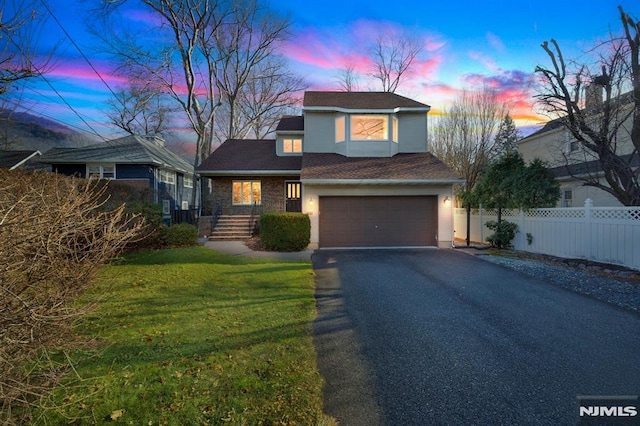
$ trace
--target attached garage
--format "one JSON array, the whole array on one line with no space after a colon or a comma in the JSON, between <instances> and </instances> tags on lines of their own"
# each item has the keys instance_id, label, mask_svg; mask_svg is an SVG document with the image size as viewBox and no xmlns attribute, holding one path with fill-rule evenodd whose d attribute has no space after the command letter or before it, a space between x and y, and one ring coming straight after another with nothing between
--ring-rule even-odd
<instances>
[{"instance_id":1,"label":"attached garage","mask_svg":"<svg viewBox=\"0 0 640 426\"><path fill-rule=\"evenodd\" d=\"M335 247L390 247L437 246L438 214L436 196L319 196L319 244L320 248Z\"/></svg>"}]
</instances>

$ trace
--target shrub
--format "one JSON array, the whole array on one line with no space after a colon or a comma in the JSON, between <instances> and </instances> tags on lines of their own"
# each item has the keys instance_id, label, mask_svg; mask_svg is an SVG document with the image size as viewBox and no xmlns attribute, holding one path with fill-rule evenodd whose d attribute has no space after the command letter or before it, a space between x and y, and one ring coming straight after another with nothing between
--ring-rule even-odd
<instances>
[{"instance_id":1,"label":"shrub","mask_svg":"<svg viewBox=\"0 0 640 426\"><path fill-rule=\"evenodd\" d=\"M198 234L198 228L193 225L185 223L180 224L176 224L172 225L166 229L167 243L170 246L188 246L197 244Z\"/></svg>"},{"instance_id":2,"label":"shrub","mask_svg":"<svg viewBox=\"0 0 640 426\"><path fill-rule=\"evenodd\" d=\"M299 251L304 249L310 244L310 220L308 215L300 213L265 213L260 216L260 239L265 249L275 251Z\"/></svg>"},{"instance_id":3,"label":"shrub","mask_svg":"<svg viewBox=\"0 0 640 426\"><path fill-rule=\"evenodd\" d=\"M88 287L100 266L117 256L128 242L136 237L142 225L124 213L124 206L108 211L103 211L104 187L98 187L94 181L66 177L53 173L0 170L0 424L22 423L23 418L16 418L15 407L26 410L44 396L60 376L60 366L45 356L52 349L69 343L71 322L86 309L73 304L75 297Z\"/></svg>"},{"instance_id":4,"label":"shrub","mask_svg":"<svg viewBox=\"0 0 640 426\"><path fill-rule=\"evenodd\" d=\"M166 226L162 220L162 206L147 202L130 202L125 204L125 212L136 216L137 220L142 226L140 237L129 242L126 247L126 251L134 251L146 249L159 249L167 246L167 239Z\"/></svg>"},{"instance_id":5,"label":"shrub","mask_svg":"<svg viewBox=\"0 0 640 426\"><path fill-rule=\"evenodd\" d=\"M513 239L515 238L515 234L518 232L517 228L518 228L517 224L503 220L500 222L494 221L490 221L485 224L489 229L495 232L486 239L490 242L493 247L500 248L511 248Z\"/></svg>"}]
</instances>

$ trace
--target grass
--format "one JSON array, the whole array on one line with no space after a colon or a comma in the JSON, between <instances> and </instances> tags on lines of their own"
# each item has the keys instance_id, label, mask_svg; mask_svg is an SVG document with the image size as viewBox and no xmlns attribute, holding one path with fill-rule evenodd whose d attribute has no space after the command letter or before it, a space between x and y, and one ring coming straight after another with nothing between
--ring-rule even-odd
<instances>
[{"instance_id":1,"label":"grass","mask_svg":"<svg viewBox=\"0 0 640 426\"><path fill-rule=\"evenodd\" d=\"M50 408L42 410L33 417L35 424L68 424L198 425L209 424L257 425L288 424L331 424L331 420L322 414L322 379L317 370L312 337L312 324L315 314L313 271L309 262L287 262L270 259L252 259L229 256L201 247L194 247L141 253L129 256L118 264L104 268L86 300L99 298L99 307L77 326L78 333L98 340L93 349L74 353L74 371L69 373L48 401Z\"/></svg>"}]
</instances>

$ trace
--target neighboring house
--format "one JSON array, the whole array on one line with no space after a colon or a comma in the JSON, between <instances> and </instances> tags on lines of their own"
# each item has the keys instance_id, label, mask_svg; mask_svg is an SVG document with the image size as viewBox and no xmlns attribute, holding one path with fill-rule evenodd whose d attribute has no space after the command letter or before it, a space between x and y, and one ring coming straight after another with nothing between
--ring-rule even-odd
<instances>
[{"instance_id":1,"label":"neighboring house","mask_svg":"<svg viewBox=\"0 0 640 426\"><path fill-rule=\"evenodd\" d=\"M277 127L275 140L227 140L198 167L198 174L212 178L214 202L223 214L247 214L256 206L261 211L287 211L308 213L311 220L311 247L403 247L432 246L451 247L453 236L452 206L453 184L464 180L427 151L427 115L430 109L428 105L391 93L371 92L305 92L302 116L283 118Z\"/></svg>"},{"instance_id":2,"label":"neighboring house","mask_svg":"<svg viewBox=\"0 0 640 426\"><path fill-rule=\"evenodd\" d=\"M11 170L18 169L32 170L42 168L41 164L38 162L42 154L37 150L18 150L14 151L10 150L2 150L0 153L0 168L7 168Z\"/></svg>"},{"instance_id":3,"label":"neighboring house","mask_svg":"<svg viewBox=\"0 0 640 426\"><path fill-rule=\"evenodd\" d=\"M527 163L538 157L547 163L551 172L555 175L561 186L561 197L558 203L558 207L583 207L587 198L592 200L594 206L603 207L622 205L616 198L604 190L591 186L584 186L584 178L594 179L604 184L601 167L595 154L584 149L564 126L560 118L547 123L539 130L519 141L518 150ZM634 149L629 136L629 121L620 126L617 143L617 155L638 167L638 153L634 154ZM602 97L599 93L590 91L591 98L586 100L588 107L598 112L598 105L602 103Z\"/></svg>"},{"instance_id":4,"label":"neighboring house","mask_svg":"<svg viewBox=\"0 0 640 426\"><path fill-rule=\"evenodd\" d=\"M153 202L163 205L164 214L177 210L186 210L194 207L193 189L196 184L192 165L164 147L164 141L158 137L146 137L132 135L82 148L54 148L46 152L39 160L43 163L50 164L53 172L85 178L90 177L115 180L142 188L152 188Z\"/></svg>"}]
</instances>

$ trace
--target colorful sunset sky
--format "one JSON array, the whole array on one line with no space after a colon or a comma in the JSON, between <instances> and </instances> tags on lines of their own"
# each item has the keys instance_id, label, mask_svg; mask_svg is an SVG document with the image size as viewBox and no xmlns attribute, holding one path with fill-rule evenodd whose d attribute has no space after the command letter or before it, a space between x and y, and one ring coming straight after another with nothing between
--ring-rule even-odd
<instances>
[{"instance_id":1,"label":"colorful sunset sky","mask_svg":"<svg viewBox=\"0 0 640 426\"><path fill-rule=\"evenodd\" d=\"M392 1L370 0L271 0L268 5L291 18L293 36L281 49L293 69L302 74L310 84L309 90L337 90L336 79L341 69L349 65L362 74L359 84L361 90L376 90L376 86L366 79L371 63L366 53L379 34L410 34L424 46L410 77L402 83L396 92L432 106L431 116L440 114L462 89L475 90L485 85L495 89L511 106L511 114L524 134L529 133L548 118L541 115L535 105L534 70L537 65L550 66L549 59L539 45L546 40L557 39L566 57L580 59L595 43L621 31L618 4L635 18L640 18L640 6L637 0L605 0L540 2L532 0L512 1L443 1L435 2L400 0ZM56 120L99 140L123 135L107 124L103 106L111 95L107 85L115 89L125 81L113 75L113 67L87 28L87 17L96 0L47 0L51 16L39 40L42 54L57 45L55 60L46 81L29 81L19 103L33 114ZM149 19L143 5L131 0L126 18L133 21Z\"/></svg>"}]
</instances>

